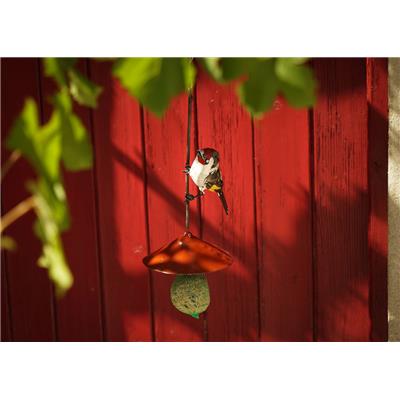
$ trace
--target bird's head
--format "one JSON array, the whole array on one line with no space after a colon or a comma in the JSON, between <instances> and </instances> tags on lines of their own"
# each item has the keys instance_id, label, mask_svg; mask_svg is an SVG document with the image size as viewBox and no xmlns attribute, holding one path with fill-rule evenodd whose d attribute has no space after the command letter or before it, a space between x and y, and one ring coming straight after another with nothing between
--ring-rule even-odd
<instances>
[{"instance_id":1,"label":"bird's head","mask_svg":"<svg viewBox=\"0 0 400 400\"><path fill-rule=\"evenodd\" d=\"M209 163L211 159L212 158L215 165L218 163L219 159L219 154L215 149L209 148L203 148L205 149L201 149L197 150L197 158L200 163L204 165Z\"/></svg>"}]
</instances>

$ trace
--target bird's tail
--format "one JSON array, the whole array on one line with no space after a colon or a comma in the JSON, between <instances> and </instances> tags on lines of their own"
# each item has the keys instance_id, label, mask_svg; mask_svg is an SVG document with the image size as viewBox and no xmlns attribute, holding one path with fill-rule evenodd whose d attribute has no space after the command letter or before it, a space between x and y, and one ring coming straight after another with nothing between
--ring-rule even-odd
<instances>
[{"instance_id":1,"label":"bird's tail","mask_svg":"<svg viewBox=\"0 0 400 400\"><path fill-rule=\"evenodd\" d=\"M222 190L218 190L220 191L217 191L218 196L220 199L222 203L224 209L227 215L228 215L228 207L224 194Z\"/></svg>"}]
</instances>

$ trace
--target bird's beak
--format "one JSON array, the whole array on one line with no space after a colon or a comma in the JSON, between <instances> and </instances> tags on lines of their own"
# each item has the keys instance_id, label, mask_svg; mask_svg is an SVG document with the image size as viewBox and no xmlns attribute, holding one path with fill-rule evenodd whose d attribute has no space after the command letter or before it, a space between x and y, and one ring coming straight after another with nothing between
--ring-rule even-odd
<instances>
[{"instance_id":1,"label":"bird's beak","mask_svg":"<svg viewBox=\"0 0 400 400\"><path fill-rule=\"evenodd\" d=\"M197 155L201 157L201 160L202 158L205 162L206 160L203 154L200 150L197 150Z\"/></svg>"}]
</instances>

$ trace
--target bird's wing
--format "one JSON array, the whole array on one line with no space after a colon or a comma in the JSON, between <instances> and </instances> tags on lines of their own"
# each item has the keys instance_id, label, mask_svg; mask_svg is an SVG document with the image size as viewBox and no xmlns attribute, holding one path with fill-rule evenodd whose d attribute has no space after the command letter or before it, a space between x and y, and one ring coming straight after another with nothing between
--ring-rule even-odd
<instances>
[{"instance_id":1,"label":"bird's wing","mask_svg":"<svg viewBox=\"0 0 400 400\"><path fill-rule=\"evenodd\" d=\"M223 187L223 183L221 173L219 169L215 170L215 171L208 175L205 181L206 188L210 190L214 190L216 189L212 189L214 185L217 189L221 189Z\"/></svg>"}]
</instances>

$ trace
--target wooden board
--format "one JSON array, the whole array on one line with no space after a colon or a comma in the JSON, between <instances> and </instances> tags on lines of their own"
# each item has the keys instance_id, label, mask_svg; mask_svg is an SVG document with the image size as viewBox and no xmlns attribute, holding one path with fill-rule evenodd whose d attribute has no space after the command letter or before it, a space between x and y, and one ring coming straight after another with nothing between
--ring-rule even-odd
<instances>
[{"instance_id":1,"label":"wooden board","mask_svg":"<svg viewBox=\"0 0 400 400\"><path fill-rule=\"evenodd\" d=\"M99 268L96 242L97 238L95 204L94 173L92 169L87 171L73 172L64 171L64 179L71 217L71 227L63 236L63 242L66 256L74 277L74 283L72 287L63 298L56 301L57 326L58 340L63 341L102 341L101 298L99 276ZM52 109L50 98L58 90L52 79L44 77L43 68L41 68L40 82L41 86L41 98L43 114L43 123L47 122L50 117ZM78 115L90 134L91 126L89 109L82 107L75 107ZM82 73L86 73L85 62L83 59L79 66Z\"/></svg>"},{"instance_id":2,"label":"wooden board","mask_svg":"<svg viewBox=\"0 0 400 400\"><path fill-rule=\"evenodd\" d=\"M232 86L219 87L203 73L199 76L197 95L198 135L199 148L212 147L220 152L220 163L225 187L224 191L230 211L227 217L216 194L209 192L201 199L203 238L221 247L231 253L234 259L233 265L227 270L209 275L211 303L207 316L208 322L208 339L212 341L259 340L259 328L257 270L257 243L255 233L255 219L252 124L248 113L239 104Z\"/></svg>"},{"instance_id":3,"label":"wooden board","mask_svg":"<svg viewBox=\"0 0 400 400\"><path fill-rule=\"evenodd\" d=\"M196 148L210 146L220 151L222 171L230 214L226 216L216 195L210 192L191 207L191 232L229 251L235 260L230 269L210 275L211 303L209 310L199 321L180 313L171 305L169 292L173 277L147 272L141 258L184 232L184 169L186 152L187 96L183 95L174 100L164 118L160 119L142 109L110 75L110 62L89 61L89 77L105 88L98 107L93 113L78 107L77 111L93 136L95 163L93 170L64 176L72 212L72 229L64 235L64 243L75 277L75 285L63 300L55 302L46 271L35 265L42 247L32 232L33 214L26 215L7 231L20 245L15 253L2 252L2 339L14 340L211 341L263 340L268 341L387 341L387 59L314 59L313 63L319 84L319 99L313 111L291 109L280 99L262 120L254 122L239 104L232 85L218 86L201 71L195 92L192 128L192 160ZM2 59L2 164L7 156L4 139L12 122L21 109L26 94L42 101L41 111L48 117L49 110L44 100L52 90L49 80L41 78L38 59ZM2 214L29 195L23 183L34 175L27 163L21 159L2 183ZM191 193L197 192L191 182Z\"/></svg>"},{"instance_id":4,"label":"wooden board","mask_svg":"<svg viewBox=\"0 0 400 400\"><path fill-rule=\"evenodd\" d=\"M185 186L185 178L183 172L186 160L186 138L188 107L187 95L182 95L173 101L168 111L161 120L149 112L144 112L144 130L148 196L148 216L150 247L150 251L154 251L178 237L185 231L185 208L184 204ZM155 339L159 341L198 341L203 339L203 315L199 321L174 309L170 299L170 288L174 277L152 271L153 286ZM191 207L191 224L190 229L193 234L199 235L199 221L195 203Z\"/></svg>"},{"instance_id":5,"label":"wooden board","mask_svg":"<svg viewBox=\"0 0 400 400\"><path fill-rule=\"evenodd\" d=\"M272 110L268 112L261 121L254 120L255 136L255 143L257 223L260 275L260 285L261 339L272 341L308 341L313 339L313 288L311 214L309 122L307 109L294 109L288 106L283 99L276 99Z\"/></svg>"},{"instance_id":6,"label":"wooden board","mask_svg":"<svg viewBox=\"0 0 400 400\"><path fill-rule=\"evenodd\" d=\"M10 309L8 288L6 268L5 258L5 254L6 253L2 252L1 259L1 341L12 341L13 337L11 327L11 316Z\"/></svg>"},{"instance_id":7,"label":"wooden board","mask_svg":"<svg viewBox=\"0 0 400 400\"><path fill-rule=\"evenodd\" d=\"M148 252L146 225L145 188L145 175L143 163L142 141L139 106L111 76L110 63L90 62L90 77L104 88L98 107L93 114L93 136L95 148L95 167L98 209L98 219L100 259L103 271L105 315L105 339L115 341L143 341L152 340L150 284L148 273L142 263L142 259Z\"/></svg>"},{"instance_id":8,"label":"wooden board","mask_svg":"<svg viewBox=\"0 0 400 400\"><path fill-rule=\"evenodd\" d=\"M369 227L368 234L370 277L370 287L371 337L372 341L387 341L388 337L387 302L387 282L388 226L387 222L388 216L388 181L387 177L388 159L388 61L384 58L367 59L367 89L368 111L368 142L369 214Z\"/></svg>"},{"instance_id":9,"label":"wooden board","mask_svg":"<svg viewBox=\"0 0 400 400\"><path fill-rule=\"evenodd\" d=\"M41 244L32 231L34 216L31 211L7 229L6 233L15 239L18 245L17 251L5 253L6 269L10 306L12 313L12 322L13 341L51 341L56 339L55 323L51 288L46 269L39 268L36 263L41 253ZM9 154L3 144L13 122L23 108L25 97L33 97L39 105L38 66L38 59L2 59L2 159L6 160ZM2 212L6 212L30 195L25 186L25 182L35 177L26 160L22 159L15 164L2 182Z\"/></svg>"},{"instance_id":10,"label":"wooden board","mask_svg":"<svg viewBox=\"0 0 400 400\"><path fill-rule=\"evenodd\" d=\"M316 59L314 65L320 88L318 100L314 113L314 184L315 190L314 219L316 278L317 318L316 339L322 341L365 341L369 339L370 326L369 309L368 225L368 143L365 59Z\"/></svg>"}]
</instances>

